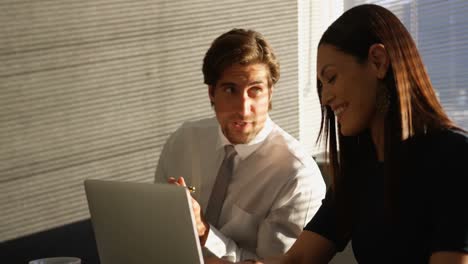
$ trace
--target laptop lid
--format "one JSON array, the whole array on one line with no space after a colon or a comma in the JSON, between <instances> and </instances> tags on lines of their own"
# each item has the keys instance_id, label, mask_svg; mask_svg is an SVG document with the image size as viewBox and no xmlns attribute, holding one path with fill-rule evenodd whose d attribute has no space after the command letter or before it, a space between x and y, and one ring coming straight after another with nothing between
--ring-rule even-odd
<instances>
[{"instance_id":1,"label":"laptop lid","mask_svg":"<svg viewBox=\"0 0 468 264\"><path fill-rule=\"evenodd\" d=\"M124 182L93 180L85 180L84 184L101 263L101 264L136 263L186 263L203 264L203 258L195 224L189 192L184 188L168 184Z\"/></svg>"}]
</instances>

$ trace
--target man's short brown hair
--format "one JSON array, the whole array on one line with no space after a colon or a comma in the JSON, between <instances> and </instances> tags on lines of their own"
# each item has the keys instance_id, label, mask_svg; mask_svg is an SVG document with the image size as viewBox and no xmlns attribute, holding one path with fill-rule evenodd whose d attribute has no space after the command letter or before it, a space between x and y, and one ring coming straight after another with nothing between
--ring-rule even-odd
<instances>
[{"instance_id":1,"label":"man's short brown hair","mask_svg":"<svg viewBox=\"0 0 468 264\"><path fill-rule=\"evenodd\" d=\"M203 71L205 85L215 86L224 70L232 65L237 63L245 65L256 63L262 63L266 65L269 70L269 75L268 84L270 89L279 80L279 63L270 45L260 33L253 30L237 29L232 29L215 39L204 57L202 72Z\"/></svg>"}]
</instances>

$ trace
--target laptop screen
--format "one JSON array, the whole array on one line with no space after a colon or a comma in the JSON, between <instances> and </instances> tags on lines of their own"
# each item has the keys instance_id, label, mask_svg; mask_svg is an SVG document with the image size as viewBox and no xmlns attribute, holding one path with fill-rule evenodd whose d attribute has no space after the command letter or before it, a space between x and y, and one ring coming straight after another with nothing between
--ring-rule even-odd
<instances>
[{"instance_id":1,"label":"laptop screen","mask_svg":"<svg viewBox=\"0 0 468 264\"><path fill-rule=\"evenodd\" d=\"M195 224L189 193L185 188L167 184L106 181L98 180L85 180L84 184L100 259L102 264L131 263L203 263L203 258Z\"/></svg>"}]
</instances>

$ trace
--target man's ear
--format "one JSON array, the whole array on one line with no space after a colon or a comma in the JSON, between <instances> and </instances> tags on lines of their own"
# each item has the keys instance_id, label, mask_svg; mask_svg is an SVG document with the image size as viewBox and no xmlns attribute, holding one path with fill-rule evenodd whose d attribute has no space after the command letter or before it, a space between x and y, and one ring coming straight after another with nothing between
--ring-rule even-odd
<instances>
[{"instance_id":1,"label":"man's ear","mask_svg":"<svg viewBox=\"0 0 468 264\"><path fill-rule=\"evenodd\" d=\"M213 105L214 103L214 97L215 87L211 85L208 85L208 92L211 104Z\"/></svg>"},{"instance_id":2,"label":"man's ear","mask_svg":"<svg viewBox=\"0 0 468 264\"><path fill-rule=\"evenodd\" d=\"M268 110L272 110L272 97L274 89L274 86L272 86L268 89L269 95Z\"/></svg>"},{"instance_id":3,"label":"man's ear","mask_svg":"<svg viewBox=\"0 0 468 264\"><path fill-rule=\"evenodd\" d=\"M384 45L379 43L375 44L373 44L369 49L368 59L372 64L373 65L375 70L376 70L376 75L378 79L384 79L387 73L389 66L390 62L388 54Z\"/></svg>"}]
</instances>

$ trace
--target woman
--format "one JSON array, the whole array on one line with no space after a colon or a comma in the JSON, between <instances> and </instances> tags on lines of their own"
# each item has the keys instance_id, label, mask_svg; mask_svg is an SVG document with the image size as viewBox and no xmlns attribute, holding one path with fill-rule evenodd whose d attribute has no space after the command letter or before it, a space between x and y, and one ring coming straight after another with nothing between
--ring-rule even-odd
<instances>
[{"instance_id":1,"label":"woman","mask_svg":"<svg viewBox=\"0 0 468 264\"><path fill-rule=\"evenodd\" d=\"M466 193L467 182L468 142L465 132L450 120L440 105L415 45L410 35L397 17L383 7L372 5L361 5L348 10L329 27L319 42L317 64L318 91L323 108L322 136L326 138L333 183L320 209L293 246L277 263L326 263L351 240L356 259L361 263L468 263L468 197Z\"/></svg>"}]
</instances>

